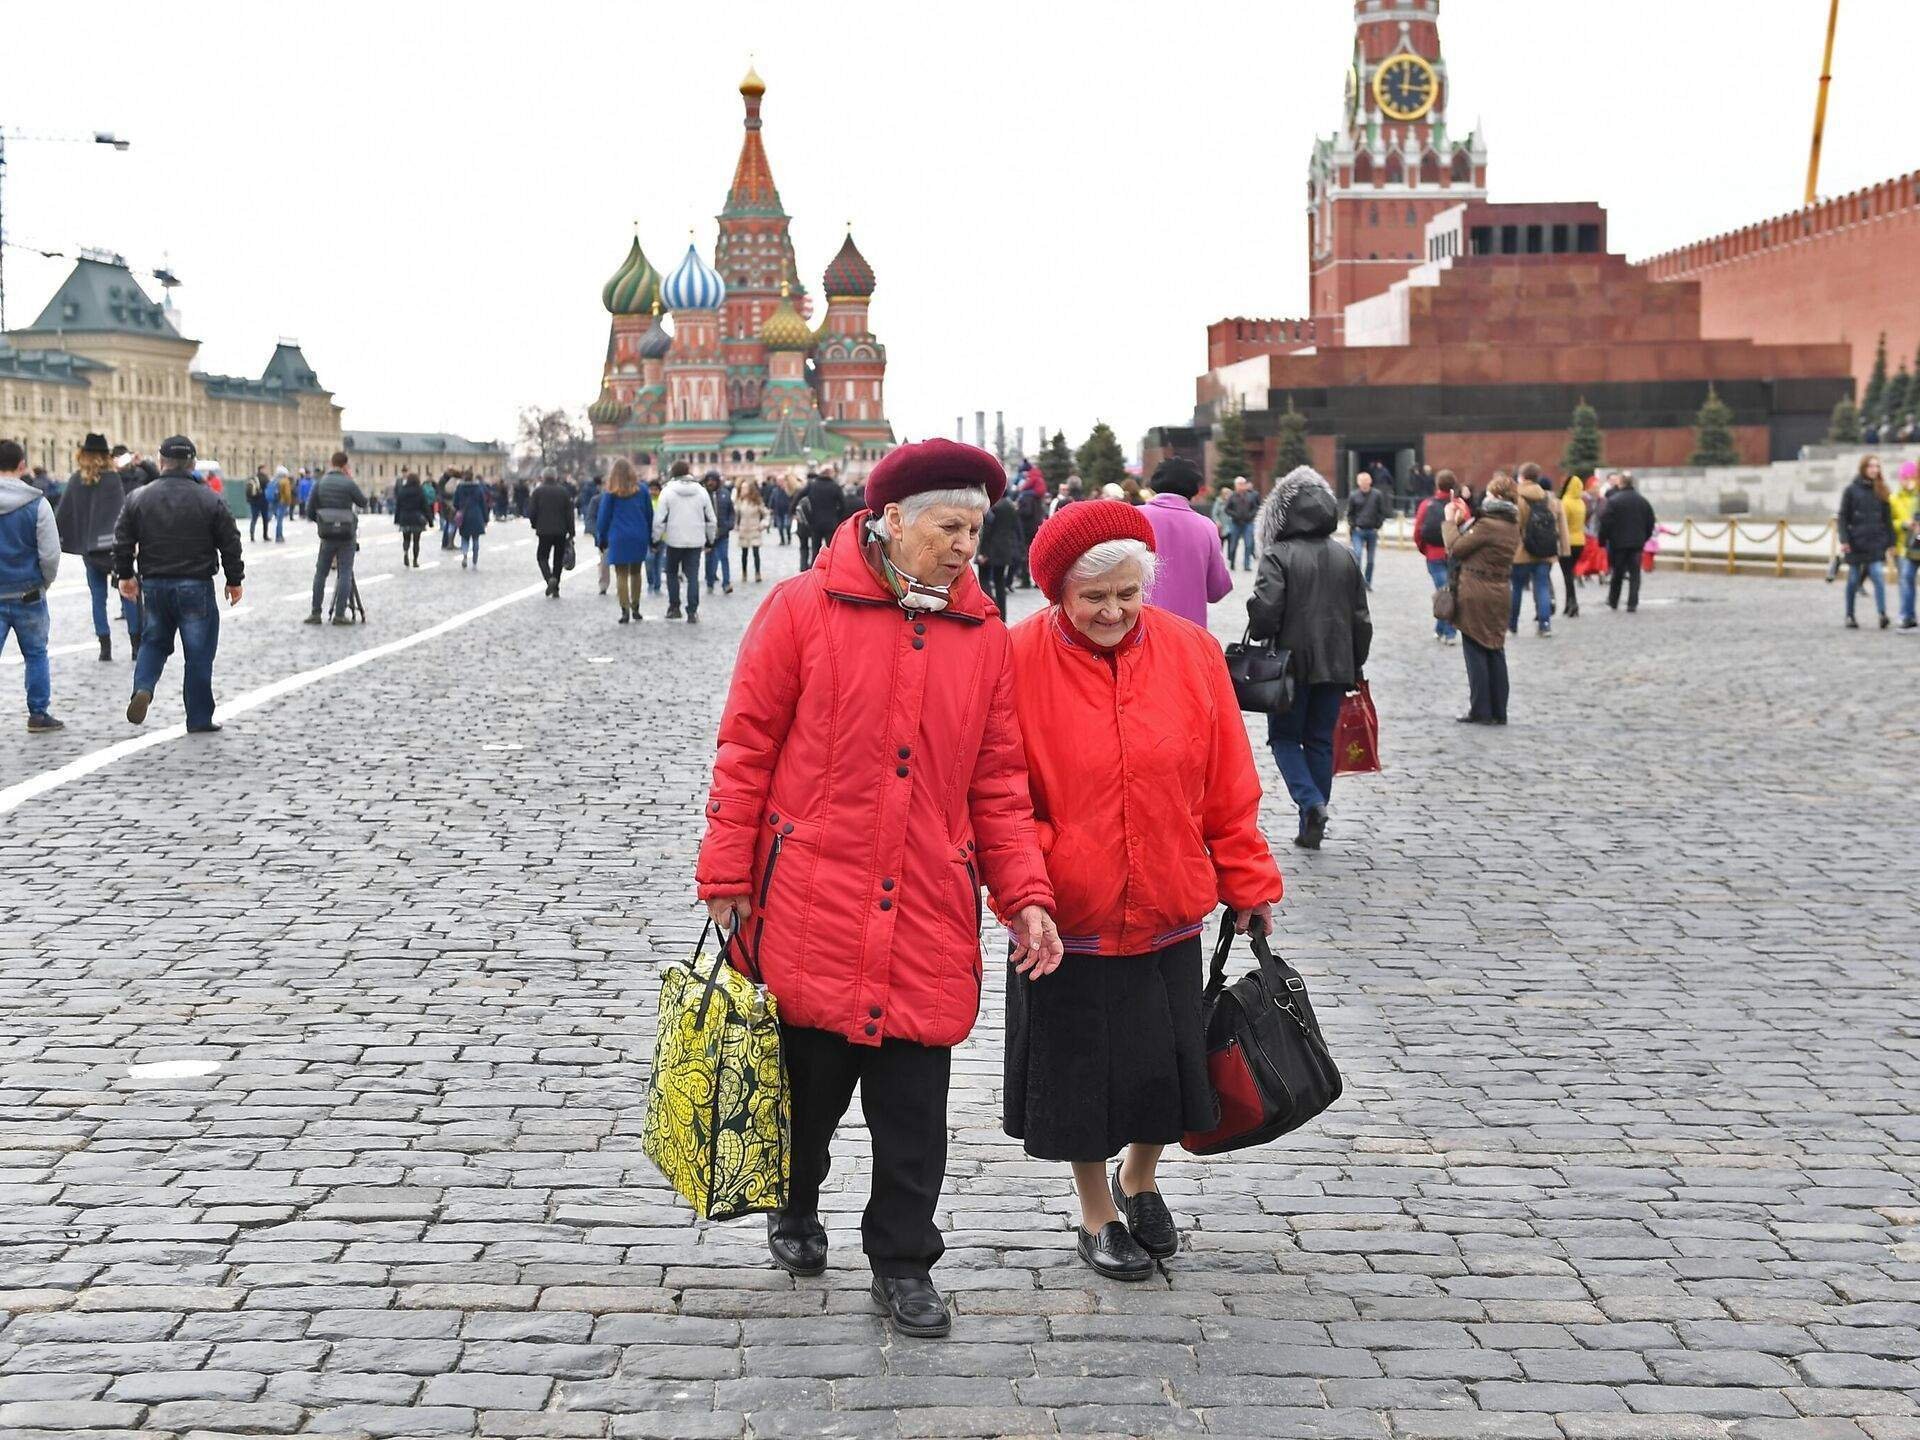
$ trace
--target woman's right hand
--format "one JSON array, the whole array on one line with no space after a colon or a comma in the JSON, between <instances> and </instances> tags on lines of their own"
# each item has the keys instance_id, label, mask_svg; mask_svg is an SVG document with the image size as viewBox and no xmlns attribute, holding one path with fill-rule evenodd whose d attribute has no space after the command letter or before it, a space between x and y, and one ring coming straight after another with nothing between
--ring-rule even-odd
<instances>
[{"instance_id":1,"label":"woman's right hand","mask_svg":"<svg viewBox=\"0 0 1920 1440\"><path fill-rule=\"evenodd\" d=\"M713 923L725 934L742 927L751 914L751 900L747 894L732 896L720 896L707 900L706 906Z\"/></svg>"}]
</instances>

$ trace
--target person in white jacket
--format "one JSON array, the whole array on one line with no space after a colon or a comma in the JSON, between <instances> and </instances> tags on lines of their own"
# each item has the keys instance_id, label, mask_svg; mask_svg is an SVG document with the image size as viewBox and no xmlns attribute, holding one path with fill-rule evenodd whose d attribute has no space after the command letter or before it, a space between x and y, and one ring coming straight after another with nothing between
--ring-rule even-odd
<instances>
[{"instance_id":1,"label":"person in white jacket","mask_svg":"<svg viewBox=\"0 0 1920 1440\"><path fill-rule=\"evenodd\" d=\"M688 624L697 623L700 594L699 567L701 554L716 541L718 523L710 495L703 486L691 478L689 461L675 460L655 515L655 534L666 548L669 607L666 618L670 620L682 619L681 590L683 576L687 593L685 617Z\"/></svg>"}]
</instances>

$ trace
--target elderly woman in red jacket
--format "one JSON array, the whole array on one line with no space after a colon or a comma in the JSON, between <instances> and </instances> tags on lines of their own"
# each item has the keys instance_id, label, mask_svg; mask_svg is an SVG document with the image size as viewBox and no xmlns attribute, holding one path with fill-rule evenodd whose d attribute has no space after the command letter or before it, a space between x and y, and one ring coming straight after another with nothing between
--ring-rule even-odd
<instances>
[{"instance_id":1,"label":"elderly woman in red jacket","mask_svg":"<svg viewBox=\"0 0 1920 1440\"><path fill-rule=\"evenodd\" d=\"M1035 833L1023 750L1015 723L1009 634L971 571L984 513L1006 486L1000 463L985 451L939 438L891 450L866 482L867 508L842 523L812 568L772 589L744 635L723 717L697 872L698 893L725 932L736 929L778 1004L793 1107L790 1207L768 1219L772 1259L795 1275L819 1275L827 1258L817 1199L830 1164L830 1142L858 1084L875 1154L862 1232L876 1299L903 1335L946 1335L950 1316L929 1272L944 1250L934 1216L944 1177L950 1052L972 1029L982 994L980 887L1017 937L1017 971L1037 977L1060 963L1051 889Z\"/></svg>"},{"instance_id":2,"label":"elderly woman in red jacket","mask_svg":"<svg viewBox=\"0 0 1920 1440\"><path fill-rule=\"evenodd\" d=\"M1257 822L1261 787L1221 647L1208 630L1143 602L1155 578L1154 530L1134 506L1103 500L1069 506L1041 525L1030 554L1030 571L1052 605L1013 627L1015 691L1034 807L1066 958L1042 985L1016 967L1009 979L1004 1126L1036 1158L1070 1162L1080 1205L1079 1256L1097 1272L1121 1280L1143 1279L1178 1248L1178 1234L1157 1186L1156 1169L1164 1145L1217 1123L1201 1024L1201 930L1218 903L1236 911L1236 927L1267 926L1284 884ZM1125 1146L1126 1154L1109 1179L1105 1162Z\"/></svg>"}]
</instances>

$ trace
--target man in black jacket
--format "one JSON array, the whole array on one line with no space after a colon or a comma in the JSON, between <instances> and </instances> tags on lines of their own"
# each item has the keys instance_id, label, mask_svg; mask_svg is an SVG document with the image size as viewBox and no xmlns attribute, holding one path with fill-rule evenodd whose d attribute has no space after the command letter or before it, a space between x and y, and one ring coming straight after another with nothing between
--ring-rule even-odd
<instances>
[{"instance_id":1,"label":"man in black jacket","mask_svg":"<svg viewBox=\"0 0 1920 1440\"><path fill-rule=\"evenodd\" d=\"M1618 611L1623 582L1628 587L1627 612L1635 613L1639 601L1644 547L1655 533L1656 519L1652 506L1635 487L1631 473L1618 472L1609 477L1613 488L1608 496L1601 518L1597 537L1608 553L1610 571L1608 607Z\"/></svg>"},{"instance_id":2,"label":"man in black jacket","mask_svg":"<svg viewBox=\"0 0 1920 1440\"><path fill-rule=\"evenodd\" d=\"M1356 560L1362 563L1366 588L1372 590L1376 552L1379 533L1391 513L1391 502L1386 491L1378 486L1371 470L1361 469L1355 477L1355 487L1347 499L1346 511L1350 532L1350 546Z\"/></svg>"},{"instance_id":3,"label":"man in black jacket","mask_svg":"<svg viewBox=\"0 0 1920 1440\"><path fill-rule=\"evenodd\" d=\"M127 719L137 725L144 721L177 632L185 653L184 697L188 732L211 733L221 728L213 719L212 669L219 638L219 614L211 580L217 568L224 567L228 605L241 601L244 570L241 541L231 510L192 472L197 450L187 437L175 435L162 442L159 453L165 468L154 481L128 495L115 530L114 566L123 596L142 602L143 622Z\"/></svg>"},{"instance_id":4,"label":"man in black jacket","mask_svg":"<svg viewBox=\"0 0 1920 1440\"><path fill-rule=\"evenodd\" d=\"M803 497L807 504L807 523L811 538L811 551L803 557L802 569L808 568L844 520L842 491L831 473L817 473L809 476L803 491Z\"/></svg>"},{"instance_id":5,"label":"man in black jacket","mask_svg":"<svg viewBox=\"0 0 1920 1440\"><path fill-rule=\"evenodd\" d=\"M320 625L328 574L338 566L338 578L335 586L332 619L334 625L352 625L353 570L357 549L358 511L369 503L350 473L350 457L342 450L331 455L330 467L310 490L306 517L315 522L320 541L313 581L311 611L304 624Z\"/></svg>"},{"instance_id":6,"label":"man in black jacket","mask_svg":"<svg viewBox=\"0 0 1920 1440\"><path fill-rule=\"evenodd\" d=\"M548 471L530 495L527 513L538 541L536 555L539 571L546 582L548 598L558 598L565 555L576 532L573 496L553 472Z\"/></svg>"}]
</instances>

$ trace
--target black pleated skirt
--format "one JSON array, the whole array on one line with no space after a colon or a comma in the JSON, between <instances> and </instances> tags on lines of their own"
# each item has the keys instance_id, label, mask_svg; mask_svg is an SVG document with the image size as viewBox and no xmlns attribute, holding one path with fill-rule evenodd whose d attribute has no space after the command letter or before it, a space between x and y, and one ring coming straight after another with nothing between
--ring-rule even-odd
<instances>
[{"instance_id":1,"label":"black pleated skirt","mask_svg":"<svg viewBox=\"0 0 1920 1440\"><path fill-rule=\"evenodd\" d=\"M1057 970L1035 982L1008 970L1003 1129L1036 1158L1074 1162L1103 1161L1131 1143L1173 1144L1189 1131L1210 1129L1218 1120L1208 1075L1200 1006L1203 987L1202 944L1197 936L1152 953L1123 957L1068 954Z\"/></svg>"}]
</instances>

